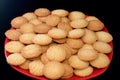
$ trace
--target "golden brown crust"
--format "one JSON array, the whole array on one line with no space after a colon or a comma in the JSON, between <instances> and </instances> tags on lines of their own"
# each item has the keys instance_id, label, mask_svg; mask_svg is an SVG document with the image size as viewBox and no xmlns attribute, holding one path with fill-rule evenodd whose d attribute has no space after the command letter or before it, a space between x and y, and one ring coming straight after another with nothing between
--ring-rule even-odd
<instances>
[{"instance_id":1,"label":"golden brown crust","mask_svg":"<svg viewBox=\"0 0 120 80\"><path fill-rule=\"evenodd\" d=\"M104 24L100 21L98 20L93 20L91 21L90 21L87 27L89 30L95 31L99 31L103 29L104 28Z\"/></svg>"},{"instance_id":2,"label":"golden brown crust","mask_svg":"<svg viewBox=\"0 0 120 80\"><path fill-rule=\"evenodd\" d=\"M38 16L42 17L47 16L51 13L50 12L47 8L39 8L35 10L34 13Z\"/></svg>"},{"instance_id":3,"label":"golden brown crust","mask_svg":"<svg viewBox=\"0 0 120 80\"><path fill-rule=\"evenodd\" d=\"M11 26L14 28L20 28L20 26L28 22L27 19L21 16L17 17L15 17L15 18L11 20Z\"/></svg>"},{"instance_id":4,"label":"golden brown crust","mask_svg":"<svg viewBox=\"0 0 120 80\"><path fill-rule=\"evenodd\" d=\"M50 79L58 79L64 75L65 70L63 64L59 62L53 61L49 62L45 65L45 66L43 70L44 74L44 76L45 76ZM54 69L53 70L53 68L54 68Z\"/></svg>"},{"instance_id":5,"label":"golden brown crust","mask_svg":"<svg viewBox=\"0 0 120 80\"><path fill-rule=\"evenodd\" d=\"M41 46L35 44L31 44L26 46L21 50L22 57L23 56L26 58L33 58L37 57L41 54L42 50L41 52Z\"/></svg>"},{"instance_id":6,"label":"golden brown crust","mask_svg":"<svg viewBox=\"0 0 120 80\"><path fill-rule=\"evenodd\" d=\"M96 60L90 61L90 64L94 67L99 68L103 68L107 67L110 63L110 61L107 55L103 54L104 53L99 53L98 58L94 59Z\"/></svg>"},{"instance_id":7,"label":"golden brown crust","mask_svg":"<svg viewBox=\"0 0 120 80\"><path fill-rule=\"evenodd\" d=\"M8 39L13 40L19 40L19 36L22 34L18 31L13 29L11 30L7 30L5 33L5 35Z\"/></svg>"}]
</instances>

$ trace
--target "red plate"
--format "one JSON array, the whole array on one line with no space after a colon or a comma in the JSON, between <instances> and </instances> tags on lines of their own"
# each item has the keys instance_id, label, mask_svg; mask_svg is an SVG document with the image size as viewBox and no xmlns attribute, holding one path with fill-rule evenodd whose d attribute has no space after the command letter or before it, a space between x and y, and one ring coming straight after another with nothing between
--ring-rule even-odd
<instances>
[{"instance_id":1,"label":"red plate","mask_svg":"<svg viewBox=\"0 0 120 80\"><path fill-rule=\"evenodd\" d=\"M109 66L108 67L100 69L98 69L94 68L94 70L92 74L86 77L81 77L73 75L71 78L65 79L66 80L87 80L98 76L105 72L108 68ZM31 74L30 74L28 70L21 69L20 67L13 66L11 65L12 68L23 74L36 79L41 80L49 80L43 76L38 76L40 77L36 76L35 76ZM111 62L112 60L113 55L113 51L112 49L112 52L108 54L108 56ZM5 51L5 56L6 58L9 54L10 53L5 50L4 51ZM108 32L107 28L105 26L103 30L107 32ZM10 41L6 38L5 40L5 44ZM110 43L109 43L112 48L113 49L113 44L111 41Z\"/></svg>"}]
</instances>

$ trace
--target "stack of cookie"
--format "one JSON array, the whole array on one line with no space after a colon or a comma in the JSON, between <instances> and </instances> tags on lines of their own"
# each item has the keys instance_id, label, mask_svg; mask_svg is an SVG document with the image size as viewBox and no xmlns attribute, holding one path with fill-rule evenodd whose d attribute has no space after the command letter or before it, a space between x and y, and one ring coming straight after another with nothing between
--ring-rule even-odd
<instances>
[{"instance_id":1,"label":"stack of cookie","mask_svg":"<svg viewBox=\"0 0 120 80\"><path fill-rule=\"evenodd\" d=\"M10 53L9 54L7 58L7 60L8 64L12 65L17 66L25 70L29 70L30 74L37 76L45 76L46 78L53 79L58 79L63 78L63 79L72 77L74 75L81 76L79 77L84 77L88 76L92 74L94 70L94 68L98 68L98 69L107 67L110 63L110 58L109 60L108 54L112 52L112 48L109 44L113 39L112 35L110 33L103 31L104 27L104 25L99 19L94 16L86 16L83 12L77 11L68 12L68 11L63 9L59 9L53 10L51 11L46 8L38 8L33 12L29 12L15 18L11 21L11 23L12 29L6 31L5 34L6 36L9 40L9 42L5 44L5 50Z\"/></svg>"}]
</instances>

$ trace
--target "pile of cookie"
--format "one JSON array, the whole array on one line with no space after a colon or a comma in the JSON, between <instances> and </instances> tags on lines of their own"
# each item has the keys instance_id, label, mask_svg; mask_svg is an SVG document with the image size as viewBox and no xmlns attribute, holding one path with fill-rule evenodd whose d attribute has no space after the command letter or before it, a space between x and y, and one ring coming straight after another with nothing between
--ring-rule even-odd
<instances>
[{"instance_id":1,"label":"pile of cookie","mask_svg":"<svg viewBox=\"0 0 120 80\"><path fill-rule=\"evenodd\" d=\"M94 16L86 16L83 12L77 11L68 12L67 10L62 9L58 9L50 11L49 9L45 8L39 8L32 12L28 12L26 13L21 16L15 17L11 22L12 29L6 31L5 33L6 37L10 40L5 45L5 50L10 53L9 54L6 60L8 64L20 67L21 68L27 70L29 70L30 74L37 76L44 76L49 79L58 79L62 78L63 79L72 77L74 75L81 76L79 77L84 77L88 76L92 74L94 70L94 68L98 68L98 69L107 67L110 63L110 58L109 60L108 54L112 52L112 48L109 44L113 39L112 35L109 33L104 31L104 24L99 19Z\"/></svg>"}]
</instances>

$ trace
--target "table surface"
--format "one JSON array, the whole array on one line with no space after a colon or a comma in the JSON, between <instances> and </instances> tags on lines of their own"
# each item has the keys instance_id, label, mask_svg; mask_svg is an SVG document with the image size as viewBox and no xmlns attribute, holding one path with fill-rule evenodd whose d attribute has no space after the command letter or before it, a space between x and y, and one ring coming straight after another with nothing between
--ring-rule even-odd
<instances>
[{"instance_id":1,"label":"table surface","mask_svg":"<svg viewBox=\"0 0 120 80\"><path fill-rule=\"evenodd\" d=\"M35 80L18 72L11 68L6 62L4 54L4 41L5 37L4 32L10 28L11 27L10 24L11 19L12 19L17 16L19 16L26 12L32 12L36 9L42 7L47 8L51 10L56 9L65 9L69 11L74 11L76 10L81 11L88 15L93 15L99 18L105 25L108 29L109 31L112 35L114 39L113 42L114 48L113 59L110 65L110 66L105 73L95 78L91 79L92 80L113 80L113 78L115 78L119 80L120 78L117 73L119 73L120 69L120 49L120 35L119 23L117 20L117 15L118 5L114 2L116 1L110 3L110 2L108 3L101 0L100 1L96 0L87 0L89 1L81 0L82 1L78 0L23 0L0 0L0 80ZM112 6L113 4L114 6L114 7Z\"/></svg>"}]
</instances>

